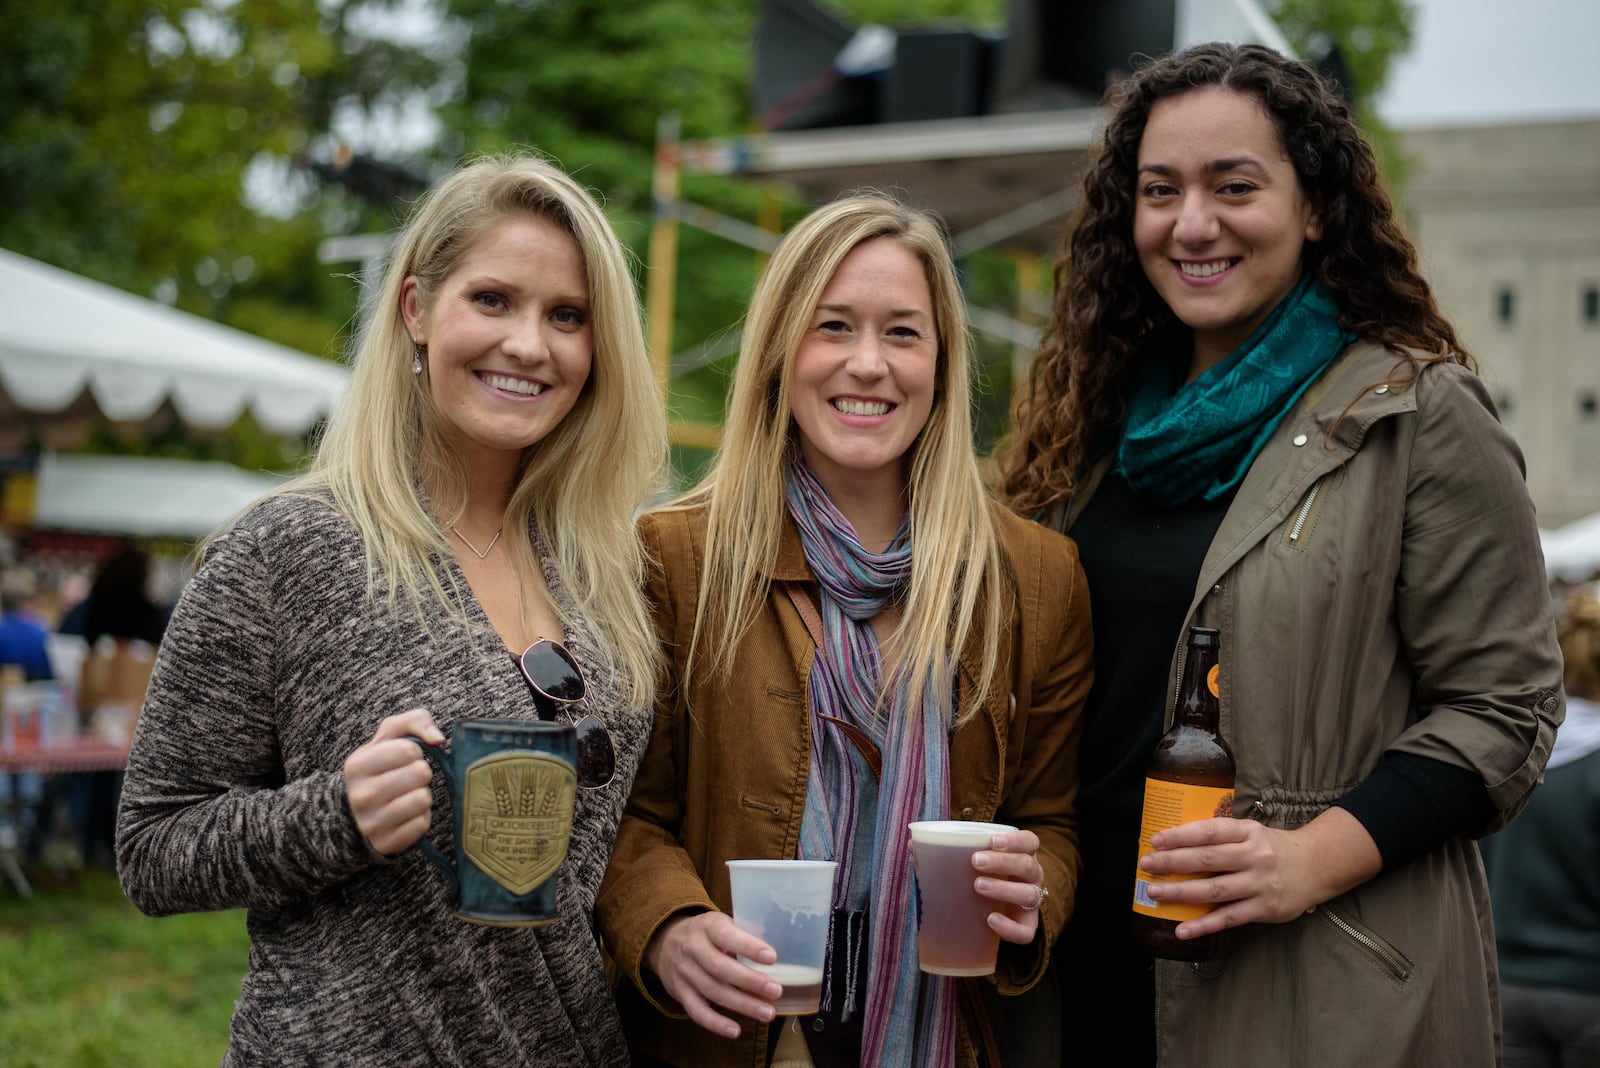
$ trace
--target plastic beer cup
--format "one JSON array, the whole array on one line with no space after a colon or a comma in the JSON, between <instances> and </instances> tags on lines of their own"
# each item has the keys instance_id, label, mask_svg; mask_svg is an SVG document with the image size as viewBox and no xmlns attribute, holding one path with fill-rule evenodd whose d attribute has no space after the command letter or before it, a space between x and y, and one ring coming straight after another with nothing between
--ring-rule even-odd
<instances>
[{"instance_id":1,"label":"plastic beer cup","mask_svg":"<svg viewBox=\"0 0 1600 1068\"><path fill-rule=\"evenodd\" d=\"M996 902L978 895L973 887L978 874L970 864L974 852L989 848L993 835L1017 830L1009 825L960 821L922 821L910 823L916 876L919 963L922 972L956 976L980 976L994 973L998 949L998 936L988 925L987 916L998 908Z\"/></svg>"},{"instance_id":2,"label":"plastic beer cup","mask_svg":"<svg viewBox=\"0 0 1600 1068\"><path fill-rule=\"evenodd\" d=\"M734 921L741 929L766 941L776 952L776 963L763 964L741 957L740 962L767 975L784 988L774 1007L778 1015L804 1015L819 1012L836 863L828 861L778 860L728 860Z\"/></svg>"}]
</instances>

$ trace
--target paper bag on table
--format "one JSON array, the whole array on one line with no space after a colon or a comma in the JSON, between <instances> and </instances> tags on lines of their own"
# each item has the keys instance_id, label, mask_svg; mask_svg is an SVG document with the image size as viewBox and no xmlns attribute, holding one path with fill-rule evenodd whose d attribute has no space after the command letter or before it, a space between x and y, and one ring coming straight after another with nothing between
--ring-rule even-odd
<instances>
[{"instance_id":1,"label":"paper bag on table","mask_svg":"<svg viewBox=\"0 0 1600 1068\"><path fill-rule=\"evenodd\" d=\"M131 732L144 698L155 659L155 648L148 643L136 640L102 639L93 646L84 660L78 698L81 728L91 733L120 736L110 740L123 741Z\"/></svg>"}]
</instances>

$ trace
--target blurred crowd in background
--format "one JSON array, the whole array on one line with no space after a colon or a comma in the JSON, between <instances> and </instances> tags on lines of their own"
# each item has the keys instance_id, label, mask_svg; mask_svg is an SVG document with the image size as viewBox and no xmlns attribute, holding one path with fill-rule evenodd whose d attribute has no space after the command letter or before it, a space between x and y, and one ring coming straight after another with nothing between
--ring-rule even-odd
<instances>
[{"instance_id":1,"label":"blurred crowd in background","mask_svg":"<svg viewBox=\"0 0 1600 1068\"><path fill-rule=\"evenodd\" d=\"M9 543L0 550L0 677L4 686L0 715L0 757L18 760L0 770L0 848L60 874L91 864L111 866L120 771L101 767L51 773L27 766L26 755L35 753L44 768L71 766L79 749L98 755L98 763L115 763L114 754L126 748L173 599L171 568L156 567L153 556L130 540L105 539L86 550L18 555Z\"/></svg>"}]
</instances>

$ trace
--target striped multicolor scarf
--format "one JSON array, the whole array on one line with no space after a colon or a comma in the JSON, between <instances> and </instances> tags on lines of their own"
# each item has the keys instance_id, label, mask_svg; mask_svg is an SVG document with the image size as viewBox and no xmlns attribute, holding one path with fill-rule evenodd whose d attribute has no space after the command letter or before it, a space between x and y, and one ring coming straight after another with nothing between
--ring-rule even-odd
<instances>
[{"instance_id":1,"label":"striped multicolor scarf","mask_svg":"<svg viewBox=\"0 0 1600 1068\"><path fill-rule=\"evenodd\" d=\"M787 484L788 507L799 529L806 560L818 580L824 645L814 659L809 681L813 746L799 851L802 858L837 861L834 910L848 916L843 933L835 927L832 937L854 938L863 911L869 926L867 985L861 1063L889 1068L943 1068L955 1062L955 990L951 979L920 973L916 949L916 917L907 825L914 820L948 819L949 775L948 718L932 696L939 688L929 679L921 709L908 711L902 686L879 704L883 660L870 622L909 582L912 548L908 524L881 555L868 552L798 455ZM878 746L883 758L881 784L842 730L822 717L840 718L863 730ZM858 1008L853 951L848 976L828 975L825 1007L842 994L846 1019Z\"/></svg>"}]
</instances>

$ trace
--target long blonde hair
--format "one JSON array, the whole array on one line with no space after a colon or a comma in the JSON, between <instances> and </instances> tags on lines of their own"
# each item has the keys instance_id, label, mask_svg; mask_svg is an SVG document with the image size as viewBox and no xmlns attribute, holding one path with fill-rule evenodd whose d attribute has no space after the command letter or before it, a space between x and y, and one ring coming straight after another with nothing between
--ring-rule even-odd
<instances>
[{"instance_id":1,"label":"long blonde hair","mask_svg":"<svg viewBox=\"0 0 1600 1068\"><path fill-rule=\"evenodd\" d=\"M964 301L941 229L930 216L881 193L856 193L821 206L796 225L781 241L757 284L746 319L739 361L731 386L721 446L705 479L672 507L709 506L704 564L688 664L707 657L727 671L735 648L770 594L770 578L787 520L785 486L797 429L790 411L789 392L794 358L822 293L845 256L865 240L891 238L920 259L928 278L939 345L935 397L927 424L911 448L908 490L913 551L910 586L899 626L885 648L884 691L906 684L909 709L919 707L924 688L931 680L939 706L949 707L951 673L944 671L980 619L985 633L997 634L1003 614L1003 567L987 496L973 448L969 395L971 368ZM989 692L997 666L997 642L986 642L971 707L976 710Z\"/></svg>"},{"instance_id":2,"label":"long blonde hair","mask_svg":"<svg viewBox=\"0 0 1600 1068\"><path fill-rule=\"evenodd\" d=\"M527 215L552 221L572 234L584 256L595 348L589 380L572 410L547 436L526 450L505 513L504 534L527 568L539 565L528 535L530 516L553 555L549 562L617 661L630 711L645 711L653 693L659 648L642 595L643 559L634 524L638 508L661 484L666 458L665 412L644 341L639 307L625 252L590 193L554 165L532 155L508 154L476 159L456 169L417 203L391 254L371 315L355 346L348 393L326 427L309 472L279 492L331 496L336 507L360 530L366 547L369 594L383 586L391 611L401 599L419 611L431 600L464 625L467 620L430 557L449 558L450 550L439 522L455 522L465 505L466 472L458 455L449 447L424 374L413 374L413 344L401 314L402 286L414 275L419 303L430 307L439 286L482 233L508 217ZM422 487L444 497L425 503Z\"/></svg>"}]
</instances>

